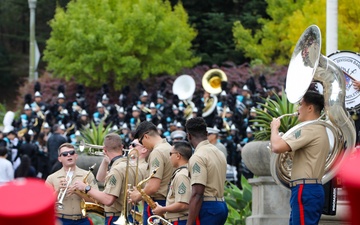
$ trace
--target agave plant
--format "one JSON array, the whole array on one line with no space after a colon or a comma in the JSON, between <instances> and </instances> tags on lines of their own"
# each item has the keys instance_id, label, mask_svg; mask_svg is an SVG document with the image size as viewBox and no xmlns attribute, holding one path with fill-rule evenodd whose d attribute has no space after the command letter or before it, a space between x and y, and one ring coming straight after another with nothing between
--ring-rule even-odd
<instances>
[{"instance_id":1,"label":"agave plant","mask_svg":"<svg viewBox=\"0 0 360 225\"><path fill-rule=\"evenodd\" d=\"M257 117L251 121L254 123L254 124L259 130L255 132L255 140L261 141L270 140L271 131L270 124L273 119L280 116L284 114L295 113L296 109L295 105L289 102L287 98L286 94L283 90L281 98L275 92L275 100L268 98L267 99L263 98L264 102L260 104L262 109L256 108ZM284 133L294 126L298 124L297 117L284 117L281 119L281 123L279 131Z\"/></svg>"},{"instance_id":2,"label":"agave plant","mask_svg":"<svg viewBox=\"0 0 360 225\"><path fill-rule=\"evenodd\" d=\"M107 134L111 132L111 124L110 124L105 127L103 121L101 121L97 127L94 122L91 122L89 128L84 128L80 131L84 142L88 144L94 145L98 145L102 146L103 144L104 139ZM85 152L88 154L93 155L99 155L102 151L101 149L91 148L85 148Z\"/></svg>"}]
</instances>

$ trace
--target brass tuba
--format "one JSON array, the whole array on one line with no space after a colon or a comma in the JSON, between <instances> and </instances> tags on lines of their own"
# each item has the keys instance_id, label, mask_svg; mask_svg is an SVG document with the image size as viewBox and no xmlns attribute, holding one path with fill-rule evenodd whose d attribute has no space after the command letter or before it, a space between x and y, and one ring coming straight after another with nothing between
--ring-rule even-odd
<instances>
[{"instance_id":1,"label":"brass tuba","mask_svg":"<svg viewBox=\"0 0 360 225\"><path fill-rule=\"evenodd\" d=\"M206 117L210 115L215 109L217 105L218 101L217 94L221 93L222 89L221 83L223 82L227 82L227 78L226 73L219 69L211 69L205 73L202 78L202 85L205 91L209 93L210 97L206 99L204 99L204 106L203 110L202 117Z\"/></svg>"},{"instance_id":2,"label":"brass tuba","mask_svg":"<svg viewBox=\"0 0 360 225\"><path fill-rule=\"evenodd\" d=\"M128 189L130 188L138 182L138 177L139 171L138 173L139 165L139 152L137 149L133 148L128 151L127 156L127 161L125 173L125 178L124 183L122 189L124 193L123 206L122 212L120 216L117 221L114 222L114 224L126 225L137 224L135 223L131 223L128 219L128 215L130 211L132 213L133 219L141 224L142 224L142 214L134 210L129 210L128 205L129 207L128 198ZM130 159L136 159L135 171L134 182L130 183L129 182L129 172L130 174L129 168L132 166L130 162Z\"/></svg>"},{"instance_id":3,"label":"brass tuba","mask_svg":"<svg viewBox=\"0 0 360 225\"><path fill-rule=\"evenodd\" d=\"M192 116L193 109L195 108L195 104L192 102L192 98L196 88L196 84L194 79L191 76L187 75L180 75L174 82L172 88L173 94L177 95L179 99L183 101L186 106L185 110L184 111L184 115L185 119L190 119Z\"/></svg>"},{"instance_id":4,"label":"brass tuba","mask_svg":"<svg viewBox=\"0 0 360 225\"><path fill-rule=\"evenodd\" d=\"M350 154L355 144L355 128L354 123L345 107L345 80L342 70L331 60L320 54L321 44L321 35L320 30L316 25L312 25L305 30L299 39L292 55L288 70L286 82L286 91L288 100L292 103L296 103L302 98L313 81L318 81L323 85L324 105L324 112L326 119L324 120L320 118L314 121L308 121L301 123L287 131L284 136L292 135L304 126L311 124L319 124L326 127L329 138L331 148L325 164L325 173L322 179L322 183L326 183L333 178L338 168L338 162L345 155ZM292 165L291 153L273 154L272 152L270 160L270 169L273 179L279 184L289 188L290 177Z\"/></svg>"}]
</instances>

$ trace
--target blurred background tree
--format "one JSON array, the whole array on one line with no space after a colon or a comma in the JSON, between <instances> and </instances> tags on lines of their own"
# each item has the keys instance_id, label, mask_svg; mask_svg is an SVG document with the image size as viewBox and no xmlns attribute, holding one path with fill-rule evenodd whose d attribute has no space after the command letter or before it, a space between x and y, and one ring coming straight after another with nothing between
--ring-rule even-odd
<instances>
[{"instance_id":1,"label":"blurred background tree","mask_svg":"<svg viewBox=\"0 0 360 225\"><path fill-rule=\"evenodd\" d=\"M49 23L52 28L51 36L48 40L44 54L44 60L48 62L48 69L58 76L69 80L74 77L78 82L88 86L100 86L110 80L115 81L111 83L118 90L132 80L144 80L152 76L163 74L174 75L183 68L192 67L199 61L199 57L194 57L190 42L196 37L196 32L188 23L188 15L180 3L172 8L169 2L160 0L148 1L139 1L129 0L125 1L111 0L79 0L68 3L66 12L63 8L58 7L54 19Z\"/></svg>"}]
</instances>

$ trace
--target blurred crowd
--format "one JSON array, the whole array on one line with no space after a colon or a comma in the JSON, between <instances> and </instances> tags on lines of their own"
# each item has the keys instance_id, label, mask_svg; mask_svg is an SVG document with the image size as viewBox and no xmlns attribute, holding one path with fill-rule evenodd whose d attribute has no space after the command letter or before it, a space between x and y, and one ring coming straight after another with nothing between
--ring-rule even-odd
<instances>
[{"instance_id":1,"label":"blurred crowd","mask_svg":"<svg viewBox=\"0 0 360 225\"><path fill-rule=\"evenodd\" d=\"M123 138L124 148L128 148L132 140L132 133L141 121L149 121L156 125L161 136L171 142L187 139L183 128L188 118L203 116L208 126L209 140L212 139L212 143L222 145L218 148L226 154L228 164L236 167L240 176L251 177L252 175L241 162L241 147L254 139L254 132L257 128L252 119L256 118L256 108L261 108L260 103L266 98L273 98L278 91L275 87L265 88L259 92L250 83L240 86L234 83L227 91L223 90L220 94L214 94L203 91L201 96L194 96L190 99L182 100L175 96L164 95L161 91L149 94L145 89L140 91L134 100L128 101L126 93L121 93L117 102L110 102L109 92L100 92L97 98L96 108L90 108L83 91L76 92L76 101L68 101L64 93L60 89L55 104L45 104L41 91L35 88L33 93L29 93L25 98L25 102L20 118L12 121L6 121L6 115L4 121L4 128L0 135L0 146L5 146L8 150L7 158L12 162L15 171L23 161L22 156L27 155L34 170L34 175L45 179L52 170L53 165L57 160L57 149L60 144L67 142L78 145L81 139L81 130L90 129L91 125L108 127L112 132L116 132Z\"/></svg>"}]
</instances>

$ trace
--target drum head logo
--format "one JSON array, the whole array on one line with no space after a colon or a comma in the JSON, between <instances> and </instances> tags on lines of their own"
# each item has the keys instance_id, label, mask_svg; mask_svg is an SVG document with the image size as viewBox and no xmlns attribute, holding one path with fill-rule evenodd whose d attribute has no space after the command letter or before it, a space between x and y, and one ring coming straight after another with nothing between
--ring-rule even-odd
<instances>
[{"instance_id":1,"label":"drum head logo","mask_svg":"<svg viewBox=\"0 0 360 225\"><path fill-rule=\"evenodd\" d=\"M358 98L360 94L359 90L355 89L352 79L348 76L345 74L348 74L353 78L356 80L360 80L360 57L358 54L351 52L341 52L333 54L328 57L333 60L338 67L344 71L344 75L346 88L345 103L346 107L348 110L352 110L356 109L360 107L360 98Z\"/></svg>"}]
</instances>

